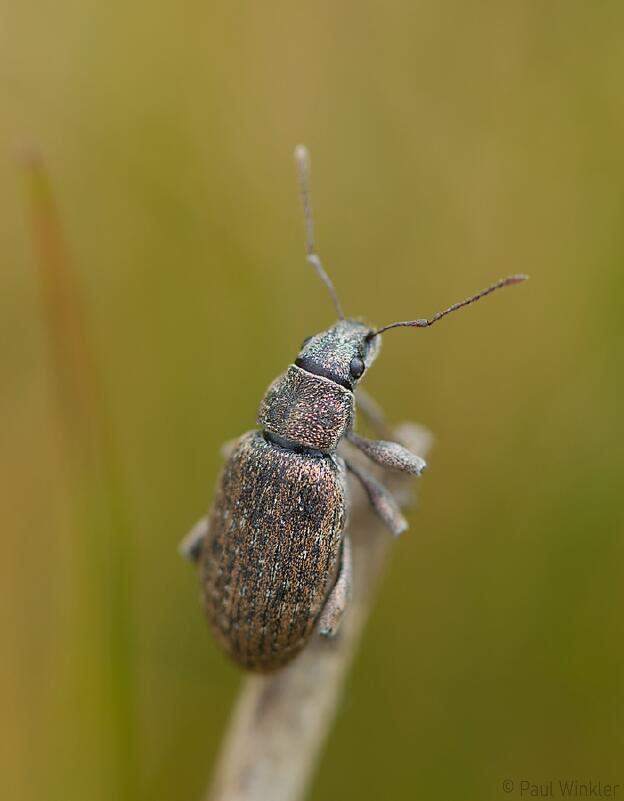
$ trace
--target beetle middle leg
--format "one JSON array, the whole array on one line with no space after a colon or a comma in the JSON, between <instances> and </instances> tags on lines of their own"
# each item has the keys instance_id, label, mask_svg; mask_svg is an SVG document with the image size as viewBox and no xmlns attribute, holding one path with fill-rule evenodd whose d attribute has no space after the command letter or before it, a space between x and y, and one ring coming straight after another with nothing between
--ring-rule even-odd
<instances>
[{"instance_id":1,"label":"beetle middle leg","mask_svg":"<svg viewBox=\"0 0 624 801\"><path fill-rule=\"evenodd\" d=\"M328 637L334 637L337 633L348 604L351 592L352 574L352 562L350 536L346 534L343 540L340 572L333 588L329 595L321 612L319 623L319 631L321 635Z\"/></svg>"},{"instance_id":2,"label":"beetle middle leg","mask_svg":"<svg viewBox=\"0 0 624 801\"><path fill-rule=\"evenodd\" d=\"M201 553L202 545L209 530L208 517L203 517L196 523L182 540L178 547L178 552L190 561L195 563L199 560ZM221 455L224 460L229 459L239 441L239 438L226 441L221 447Z\"/></svg>"}]
</instances>

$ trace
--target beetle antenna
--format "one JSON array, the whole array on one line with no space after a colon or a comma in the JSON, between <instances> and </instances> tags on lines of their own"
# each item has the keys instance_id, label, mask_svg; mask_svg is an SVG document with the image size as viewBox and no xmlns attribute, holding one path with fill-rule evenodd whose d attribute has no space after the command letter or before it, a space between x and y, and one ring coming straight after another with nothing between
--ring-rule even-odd
<instances>
[{"instance_id":1,"label":"beetle antenna","mask_svg":"<svg viewBox=\"0 0 624 801\"><path fill-rule=\"evenodd\" d=\"M333 283L323 267L319 257L315 251L314 226L310 197L309 185L310 163L309 153L305 145L298 145L295 149L295 158L297 166L299 185L303 207L306 238L306 248L307 260L328 289L333 301L339 319L344 321L345 317Z\"/></svg>"},{"instance_id":2,"label":"beetle antenna","mask_svg":"<svg viewBox=\"0 0 624 801\"><path fill-rule=\"evenodd\" d=\"M456 303L444 310L436 313L432 318L397 322L384 326L371 333L368 337L370 339L390 329L398 327L415 327L422 328L429 327L445 316L475 302L501 288L523 282L528 279L528 275L518 274L501 279L487 288L464 300Z\"/></svg>"}]
</instances>

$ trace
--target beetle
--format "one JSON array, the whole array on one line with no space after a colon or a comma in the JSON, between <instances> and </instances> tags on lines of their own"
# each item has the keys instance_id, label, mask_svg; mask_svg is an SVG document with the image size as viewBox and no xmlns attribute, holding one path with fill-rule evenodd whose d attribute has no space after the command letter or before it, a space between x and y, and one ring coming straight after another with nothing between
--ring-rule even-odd
<instances>
[{"instance_id":1,"label":"beetle","mask_svg":"<svg viewBox=\"0 0 624 801\"><path fill-rule=\"evenodd\" d=\"M382 333L397 327L429 327L445 316L505 286L525 281L525 275L512 275L428 318L397 322L378 328L345 317L334 286L316 253L309 189L309 157L306 147L298 146L295 151L304 215L308 261L330 293L339 319L330 328L304 340L293 364L270 385L260 405L257 420L258 428L237 439L221 473L210 513L196 524L179 547L182 553L199 564L204 609L218 644L244 669L265 672L280 668L296 656L316 631L329 638L336 634L348 603L351 577L351 549L347 527L349 512L348 470L362 483L374 510L395 536L407 529L407 523L391 493L372 475L337 452L344 439L378 465L419 476L426 467L424 460L394 441L367 439L355 432L356 388L379 353ZM379 430L382 422L371 400L358 388L357 406Z\"/></svg>"}]
</instances>

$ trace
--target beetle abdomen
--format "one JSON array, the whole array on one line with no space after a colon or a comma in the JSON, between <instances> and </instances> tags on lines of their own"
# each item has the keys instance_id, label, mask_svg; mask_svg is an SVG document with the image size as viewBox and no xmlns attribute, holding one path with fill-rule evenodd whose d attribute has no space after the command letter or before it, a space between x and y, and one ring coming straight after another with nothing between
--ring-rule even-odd
<instances>
[{"instance_id":1,"label":"beetle abdomen","mask_svg":"<svg viewBox=\"0 0 624 801\"><path fill-rule=\"evenodd\" d=\"M209 621L219 642L232 658L248 669L267 671L283 665L298 653L312 634L319 614L335 581L339 566L347 500L344 466L338 457L296 453L268 442L259 431L242 436L224 468L209 519L209 533L202 549L201 574L204 603Z\"/></svg>"}]
</instances>

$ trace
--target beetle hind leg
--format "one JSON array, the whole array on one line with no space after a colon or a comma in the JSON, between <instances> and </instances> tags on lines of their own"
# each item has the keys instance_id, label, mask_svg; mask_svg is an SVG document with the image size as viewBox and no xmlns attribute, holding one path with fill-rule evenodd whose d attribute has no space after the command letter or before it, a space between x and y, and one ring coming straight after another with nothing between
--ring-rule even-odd
<instances>
[{"instance_id":1,"label":"beetle hind leg","mask_svg":"<svg viewBox=\"0 0 624 801\"><path fill-rule=\"evenodd\" d=\"M350 599L352 576L352 562L350 536L346 534L343 541L340 572L333 588L326 601L321 613L319 621L319 631L321 635L331 638L337 634Z\"/></svg>"},{"instance_id":2,"label":"beetle hind leg","mask_svg":"<svg viewBox=\"0 0 624 801\"><path fill-rule=\"evenodd\" d=\"M381 484L377 479L364 469L350 462L345 461L347 468L358 479L365 491L374 510L393 535L397 536L405 531L408 527L407 521L403 515L397 502L388 489Z\"/></svg>"},{"instance_id":3,"label":"beetle hind leg","mask_svg":"<svg viewBox=\"0 0 624 801\"><path fill-rule=\"evenodd\" d=\"M203 517L197 522L179 544L178 549L179 553L190 561L195 563L199 560L204 540L209 530L208 517Z\"/></svg>"}]
</instances>

